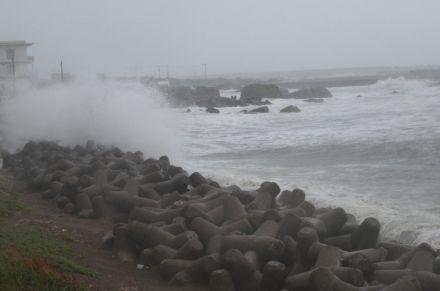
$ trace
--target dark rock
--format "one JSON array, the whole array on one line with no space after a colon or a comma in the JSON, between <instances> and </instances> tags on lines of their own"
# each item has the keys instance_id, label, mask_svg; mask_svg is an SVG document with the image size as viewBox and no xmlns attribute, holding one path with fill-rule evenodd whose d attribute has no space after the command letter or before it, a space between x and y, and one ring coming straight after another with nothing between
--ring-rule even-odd
<instances>
[{"instance_id":1,"label":"dark rock","mask_svg":"<svg viewBox=\"0 0 440 291\"><path fill-rule=\"evenodd\" d=\"M240 100L244 103L249 104L257 104L261 103L261 98L278 98L282 97L281 91L278 86L271 84L252 84L242 87Z\"/></svg>"},{"instance_id":2,"label":"dark rock","mask_svg":"<svg viewBox=\"0 0 440 291\"><path fill-rule=\"evenodd\" d=\"M213 107L207 107L205 111L209 113L217 113L217 114L221 112L217 109Z\"/></svg>"},{"instance_id":3,"label":"dark rock","mask_svg":"<svg viewBox=\"0 0 440 291\"><path fill-rule=\"evenodd\" d=\"M289 94L289 90L286 88L279 88L282 96L288 95Z\"/></svg>"},{"instance_id":4,"label":"dark rock","mask_svg":"<svg viewBox=\"0 0 440 291\"><path fill-rule=\"evenodd\" d=\"M171 87L167 89L167 93L170 103L175 106L179 107L190 106L194 104L194 91L191 87L183 86L174 86L176 87Z\"/></svg>"},{"instance_id":5,"label":"dark rock","mask_svg":"<svg viewBox=\"0 0 440 291\"><path fill-rule=\"evenodd\" d=\"M280 113L285 113L300 112L300 110L297 106L291 105L288 106L280 110Z\"/></svg>"},{"instance_id":6,"label":"dark rock","mask_svg":"<svg viewBox=\"0 0 440 291\"><path fill-rule=\"evenodd\" d=\"M309 98L304 100L306 102L317 103L321 103L325 101L321 98Z\"/></svg>"},{"instance_id":7,"label":"dark rock","mask_svg":"<svg viewBox=\"0 0 440 291\"><path fill-rule=\"evenodd\" d=\"M267 106L263 106L261 107L260 107L247 111L244 110L243 112L247 114L262 113L267 113L269 112L269 108Z\"/></svg>"},{"instance_id":8,"label":"dark rock","mask_svg":"<svg viewBox=\"0 0 440 291\"><path fill-rule=\"evenodd\" d=\"M176 107L198 106L201 107L228 107L254 105L265 105L272 104L267 100L263 102L261 99L265 97L270 98L280 97L282 96L277 86L273 85L262 85L256 84L258 88L252 89L252 84L250 91L244 88L244 98L237 99L237 96L225 97L220 96L220 92L218 88L214 87L199 86L195 88L187 86L174 86L164 89L169 101L170 105ZM188 108L186 112L192 112Z\"/></svg>"},{"instance_id":9,"label":"dark rock","mask_svg":"<svg viewBox=\"0 0 440 291\"><path fill-rule=\"evenodd\" d=\"M199 86L194 89L190 87L186 86L175 86L167 89L166 93L171 104L173 106L179 107L192 106L196 105L202 107L218 107L237 106L231 98L221 97L218 88L213 87L209 87Z\"/></svg>"},{"instance_id":10,"label":"dark rock","mask_svg":"<svg viewBox=\"0 0 440 291\"><path fill-rule=\"evenodd\" d=\"M392 92L393 95L399 94L400 93L396 90L395 90L393 91Z\"/></svg>"},{"instance_id":11,"label":"dark rock","mask_svg":"<svg viewBox=\"0 0 440 291\"><path fill-rule=\"evenodd\" d=\"M325 98L332 97L332 95L330 91L326 88L322 87L316 87L312 88L307 88L298 90L289 94L283 97L287 98L303 99L314 98Z\"/></svg>"},{"instance_id":12,"label":"dark rock","mask_svg":"<svg viewBox=\"0 0 440 291\"><path fill-rule=\"evenodd\" d=\"M214 87L198 86L194 91L194 95L198 98L203 98L212 99L220 97L220 93L219 89Z\"/></svg>"},{"instance_id":13,"label":"dark rock","mask_svg":"<svg viewBox=\"0 0 440 291\"><path fill-rule=\"evenodd\" d=\"M191 112L191 109L189 107L186 111L187 113Z\"/></svg>"},{"instance_id":14,"label":"dark rock","mask_svg":"<svg viewBox=\"0 0 440 291\"><path fill-rule=\"evenodd\" d=\"M223 107L236 106L231 98L221 97L218 88L210 87L197 87L194 92L195 100L195 105L202 107Z\"/></svg>"}]
</instances>

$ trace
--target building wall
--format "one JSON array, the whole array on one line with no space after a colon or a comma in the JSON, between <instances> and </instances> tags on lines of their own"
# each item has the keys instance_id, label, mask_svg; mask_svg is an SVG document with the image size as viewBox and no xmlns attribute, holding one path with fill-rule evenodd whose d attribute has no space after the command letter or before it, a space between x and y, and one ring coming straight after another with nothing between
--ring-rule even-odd
<instances>
[{"instance_id":1,"label":"building wall","mask_svg":"<svg viewBox=\"0 0 440 291\"><path fill-rule=\"evenodd\" d=\"M15 53L15 59L18 60L27 60L27 47L25 46L0 46L0 60L6 60L7 58L7 53L6 53L9 48L14 49Z\"/></svg>"},{"instance_id":2,"label":"building wall","mask_svg":"<svg viewBox=\"0 0 440 291\"><path fill-rule=\"evenodd\" d=\"M11 65L9 64L1 63L0 66L0 78L7 78L11 76L12 76Z\"/></svg>"},{"instance_id":3,"label":"building wall","mask_svg":"<svg viewBox=\"0 0 440 291\"><path fill-rule=\"evenodd\" d=\"M15 74L16 78L27 77L30 75L32 67L32 61L27 55L27 45L22 45L10 46L2 45L0 48L0 78L8 78L12 77L12 64L11 60L7 58L7 53L8 49L14 49L15 53L15 57L14 61L15 65Z\"/></svg>"}]
</instances>

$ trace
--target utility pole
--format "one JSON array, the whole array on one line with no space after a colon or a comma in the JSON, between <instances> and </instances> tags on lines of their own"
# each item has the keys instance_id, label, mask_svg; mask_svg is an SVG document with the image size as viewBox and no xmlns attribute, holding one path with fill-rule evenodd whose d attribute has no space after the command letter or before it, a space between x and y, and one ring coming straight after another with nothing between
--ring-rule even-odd
<instances>
[{"instance_id":1,"label":"utility pole","mask_svg":"<svg viewBox=\"0 0 440 291\"><path fill-rule=\"evenodd\" d=\"M11 59L12 65L12 69L13 79L15 83L16 76L15 61L15 54L14 54Z\"/></svg>"},{"instance_id":2,"label":"utility pole","mask_svg":"<svg viewBox=\"0 0 440 291\"><path fill-rule=\"evenodd\" d=\"M158 70L158 78L161 79L161 66L159 65L157 66Z\"/></svg>"},{"instance_id":3,"label":"utility pole","mask_svg":"<svg viewBox=\"0 0 440 291\"><path fill-rule=\"evenodd\" d=\"M15 52L11 59L12 63L13 82L13 92L12 94L14 98L16 94L16 77L15 60Z\"/></svg>"},{"instance_id":4,"label":"utility pole","mask_svg":"<svg viewBox=\"0 0 440 291\"><path fill-rule=\"evenodd\" d=\"M60 64L60 76L61 82L64 82L64 76L63 67L63 63L61 59Z\"/></svg>"},{"instance_id":5,"label":"utility pole","mask_svg":"<svg viewBox=\"0 0 440 291\"><path fill-rule=\"evenodd\" d=\"M204 70L204 77L206 81L207 78L207 64L203 64Z\"/></svg>"},{"instance_id":6,"label":"utility pole","mask_svg":"<svg viewBox=\"0 0 440 291\"><path fill-rule=\"evenodd\" d=\"M12 94L13 98L15 96L16 86L16 80L15 63L15 51L12 47L11 49L7 49L6 54L7 54L7 58L11 60L11 64L12 82L13 83L12 86L13 86L12 90Z\"/></svg>"},{"instance_id":7,"label":"utility pole","mask_svg":"<svg viewBox=\"0 0 440 291\"><path fill-rule=\"evenodd\" d=\"M166 70L167 77L168 81L170 77L169 69L169 65L167 65L166 68L167 72Z\"/></svg>"}]
</instances>

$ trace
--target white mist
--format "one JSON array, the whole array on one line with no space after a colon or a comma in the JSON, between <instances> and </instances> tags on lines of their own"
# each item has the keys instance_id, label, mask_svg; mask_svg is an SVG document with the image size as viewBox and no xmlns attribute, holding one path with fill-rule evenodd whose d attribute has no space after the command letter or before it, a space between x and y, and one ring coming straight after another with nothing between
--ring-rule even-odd
<instances>
[{"instance_id":1,"label":"white mist","mask_svg":"<svg viewBox=\"0 0 440 291\"><path fill-rule=\"evenodd\" d=\"M179 140L173 125L175 121L171 112L164 108L164 98L156 89L146 88L138 83L126 83L91 80L79 80L73 82L57 84L39 88L30 85L22 86L18 89L15 97L4 98L1 102L0 111L0 118L1 146L9 150L15 150L21 147L29 140L55 140L64 145L84 144L89 138L105 145L116 145L125 150L142 150L146 157L168 155L175 161L179 156Z\"/></svg>"}]
</instances>

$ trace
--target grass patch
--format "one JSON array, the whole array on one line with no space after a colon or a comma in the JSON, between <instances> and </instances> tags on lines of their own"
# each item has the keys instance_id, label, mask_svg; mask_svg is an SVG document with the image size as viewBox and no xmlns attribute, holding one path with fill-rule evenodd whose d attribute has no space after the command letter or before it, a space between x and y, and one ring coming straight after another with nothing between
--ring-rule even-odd
<instances>
[{"instance_id":1,"label":"grass patch","mask_svg":"<svg viewBox=\"0 0 440 291\"><path fill-rule=\"evenodd\" d=\"M31 225L8 225L3 223L0 233L0 249L9 249L14 248L21 254L32 257L40 257L46 260L51 265L58 268L60 270L66 272L82 274L89 276L97 276L97 273L92 270L82 266L76 262L77 256L75 252L61 241L51 236L45 231Z\"/></svg>"},{"instance_id":2,"label":"grass patch","mask_svg":"<svg viewBox=\"0 0 440 291\"><path fill-rule=\"evenodd\" d=\"M0 176L0 290L44 290L53 291L57 290L74 291L86 290L73 281L72 273L76 273L93 277L98 276L96 272L77 263L77 254L63 242L44 230L32 225L20 224L16 224L13 218L13 213L24 208L17 200L17 195L11 192L12 186L12 181L4 176Z\"/></svg>"},{"instance_id":3,"label":"grass patch","mask_svg":"<svg viewBox=\"0 0 440 291\"><path fill-rule=\"evenodd\" d=\"M14 251L8 250L9 251L3 250L0 254L0 289L3 290L14 291L39 290L56 291L60 290L69 291L83 291L85 289L77 284L71 277L59 272L44 261L38 258L26 258Z\"/></svg>"},{"instance_id":4,"label":"grass patch","mask_svg":"<svg viewBox=\"0 0 440 291\"><path fill-rule=\"evenodd\" d=\"M17 200L17 195L11 191L13 183L12 180L4 176L0 176L0 217L8 217L12 216L15 212L24 208Z\"/></svg>"}]
</instances>

